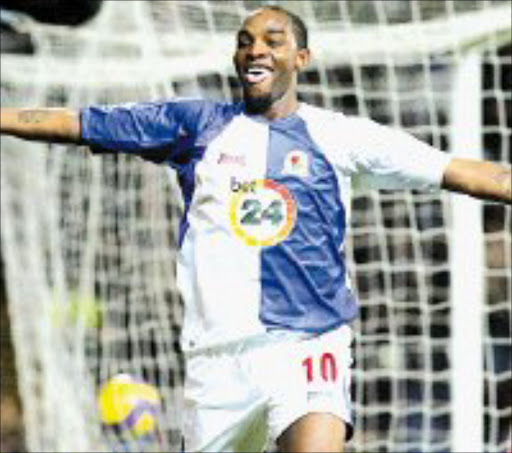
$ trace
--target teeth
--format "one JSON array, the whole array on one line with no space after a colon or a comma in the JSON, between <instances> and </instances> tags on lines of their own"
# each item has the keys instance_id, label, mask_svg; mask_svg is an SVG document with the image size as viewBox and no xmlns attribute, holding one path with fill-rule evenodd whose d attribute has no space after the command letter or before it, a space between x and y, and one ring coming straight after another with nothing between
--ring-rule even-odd
<instances>
[{"instance_id":1,"label":"teeth","mask_svg":"<svg viewBox=\"0 0 512 453\"><path fill-rule=\"evenodd\" d=\"M262 81L266 78L272 73L269 69L260 67L251 67L253 68L248 68L246 71L246 78L249 83L258 83Z\"/></svg>"},{"instance_id":2,"label":"teeth","mask_svg":"<svg viewBox=\"0 0 512 453\"><path fill-rule=\"evenodd\" d=\"M270 71L266 68L256 67L251 67L253 68L249 68L246 72L250 74L259 74L267 72L269 72Z\"/></svg>"}]
</instances>

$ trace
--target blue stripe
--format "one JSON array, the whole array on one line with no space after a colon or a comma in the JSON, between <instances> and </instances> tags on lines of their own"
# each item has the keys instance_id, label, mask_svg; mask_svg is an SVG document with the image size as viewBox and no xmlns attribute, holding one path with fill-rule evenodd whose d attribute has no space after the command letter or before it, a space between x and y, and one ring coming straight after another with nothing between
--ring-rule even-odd
<instances>
[{"instance_id":1,"label":"blue stripe","mask_svg":"<svg viewBox=\"0 0 512 453\"><path fill-rule=\"evenodd\" d=\"M303 120L295 115L271 124L266 177L286 186L297 202L297 216L296 225L287 239L275 246L264 248L261 254L262 297L260 319L269 328L280 328L321 333L350 321L357 316L357 305L355 299L345 283L345 260L340 250L345 232L345 209L339 195L339 186L333 167L312 139ZM283 175L283 167L287 154L293 150L300 150L308 156L309 176Z\"/></svg>"}]
</instances>

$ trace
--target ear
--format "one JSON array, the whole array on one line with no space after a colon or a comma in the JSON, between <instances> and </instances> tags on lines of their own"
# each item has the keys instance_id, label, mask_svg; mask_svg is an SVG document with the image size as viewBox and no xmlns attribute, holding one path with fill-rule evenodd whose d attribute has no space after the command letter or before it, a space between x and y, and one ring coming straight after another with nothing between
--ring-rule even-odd
<instances>
[{"instance_id":1,"label":"ear","mask_svg":"<svg viewBox=\"0 0 512 453\"><path fill-rule=\"evenodd\" d=\"M309 49L305 48L301 49L300 48L297 52L295 65L295 69L299 72L304 69L308 66L311 60L311 53Z\"/></svg>"}]
</instances>

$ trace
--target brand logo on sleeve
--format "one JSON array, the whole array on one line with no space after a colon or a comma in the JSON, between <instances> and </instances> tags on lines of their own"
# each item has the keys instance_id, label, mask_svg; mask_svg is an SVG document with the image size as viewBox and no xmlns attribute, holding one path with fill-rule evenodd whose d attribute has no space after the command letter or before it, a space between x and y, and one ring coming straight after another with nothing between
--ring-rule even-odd
<instances>
[{"instance_id":1,"label":"brand logo on sleeve","mask_svg":"<svg viewBox=\"0 0 512 453\"><path fill-rule=\"evenodd\" d=\"M270 246L278 244L288 237L295 224L297 212L296 203L290 191L283 185L271 180L261 180L239 181L235 178L231 178L230 222L232 230L238 238L242 240L249 246Z\"/></svg>"},{"instance_id":2,"label":"brand logo on sleeve","mask_svg":"<svg viewBox=\"0 0 512 453\"><path fill-rule=\"evenodd\" d=\"M298 176L305 177L309 176L309 157L307 153L301 150L296 149L289 152L286 156L284 161L282 174L285 174Z\"/></svg>"},{"instance_id":3,"label":"brand logo on sleeve","mask_svg":"<svg viewBox=\"0 0 512 453\"><path fill-rule=\"evenodd\" d=\"M228 164L241 166L245 166L246 164L246 159L244 155L235 155L224 153L220 153L220 154L217 161L218 164Z\"/></svg>"}]
</instances>

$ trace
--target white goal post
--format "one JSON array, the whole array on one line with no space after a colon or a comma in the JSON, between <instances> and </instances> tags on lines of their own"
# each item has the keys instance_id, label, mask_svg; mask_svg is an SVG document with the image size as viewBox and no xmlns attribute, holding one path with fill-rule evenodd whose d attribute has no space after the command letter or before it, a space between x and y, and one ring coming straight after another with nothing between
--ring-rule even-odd
<instances>
[{"instance_id":1,"label":"white goal post","mask_svg":"<svg viewBox=\"0 0 512 453\"><path fill-rule=\"evenodd\" d=\"M454 194L452 200L452 217L451 258L452 282L451 286L452 316L451 322L452 332L451 350L453 366L451 384L453 395L453 409L455 414L453 426L453 443L454 451L483 451L484 380L483 375L483 320L484 280L482 270L484 266L484 244L482 210L480 203L465 196ZM452 105L452 133L453 153L458 156L480 159L484 157L482 151L482 118L480 102L482 88L481 59L479 53L473 52L464 57L455 72ZM468 102L468 93L475 97L473 101Z\"/></svg>"},{"instance_id":2,"label":"white goal post","mask_svg":"<svg viewBox=\"0 0 512 453\"><path fill-rule=\"evenodd\" d=\"M67 106L144 101L179 96L238 99L240 94L232 64L234 33L245 14L264 4L281 4L302 16L310 30L314 63L300 78L300 95L306 102L363 116L407 131L448 153L511 162L511 6L507 0L477 0L241 1L106 1L97 17L81 27L47 26L20 15L11 18L18 29L31 34L37 51L31 55L1 54L1 106ZM95 401L99 386L118 371L138 374L159 388L164 404L161 420L165 451L179 451L183 365L178 345L182 308L175 284L176 232L182 208L173 174L166 169L127 155L91 156L79 147L37 144L1 137L1 244L28 451L109 451L110 447L98 424ZM467 451L502 452L511 447L512 406L511 321L512 281L510 256L512 216L508 207L444 193L370 191L354 193L346 253L362 312L355 324L354 400L357 429L348 451L424 452Z\"/></svg>"}]
</instances>

